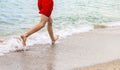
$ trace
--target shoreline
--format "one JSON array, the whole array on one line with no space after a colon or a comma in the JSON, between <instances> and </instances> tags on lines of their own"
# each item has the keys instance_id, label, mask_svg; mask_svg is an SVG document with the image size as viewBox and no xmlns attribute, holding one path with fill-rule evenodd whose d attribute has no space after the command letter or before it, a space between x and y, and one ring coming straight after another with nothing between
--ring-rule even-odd
<instances>
[{"instance_id":1,"label":"shoreline","mask_svg":"<svg viewBox=\"0 0 120 70\"><path fill-rule=\"evenodd\" d=\"M100 28L87 32L77 33L62 39L61 39L53 46L47 43L48 44L38 44L31 46L29 50L24 52L22 51L17 51L8 53L3 56L0 56L0 68L2 68L2 70L39 70L69 70L73 69L73 70L77 68L81 70L84 66L85 68L85 69L90 66L90 68L89 70L93 70L91 68L94 68L93 64L94 65L101 63L100 64L113 61L114 60L118 60L120 56L120 50L119 52L120 46L119 42L120 38L120 27L109 27L105 28ZM115 64L112 62L111 64L114 66L116 66L116 64ZM95 70L98 68L99 70L99 65ZM111 68L111 66L108 66L108 68ZM104 66L103 69L104 70L105 70ZM118 64L119 67L120 65L120 64ZM115 69L110 69L112 70L114 70ZM108 70L110 70L109 69L105 69ZM106 64L105 67L107 66ZM92 67L91 66L92 64Z\"/></svg>"}]
</instances>

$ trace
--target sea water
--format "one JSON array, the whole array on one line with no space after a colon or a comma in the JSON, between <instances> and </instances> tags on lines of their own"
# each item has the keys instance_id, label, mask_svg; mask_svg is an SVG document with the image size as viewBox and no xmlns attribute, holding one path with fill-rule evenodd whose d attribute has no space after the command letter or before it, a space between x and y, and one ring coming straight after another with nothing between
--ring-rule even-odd
<instances>
[{"instance_id":1,"label":"sea water","mask_svg":"<svg viewBox=\"0 0 120 70\"><path fill-rule=\"evenodd\" d=\"M84 32L91 30L93 30L93 25L96 24L96 25L103 24L111 25L111 23L112 21L112 24L119 25L120 17L120 0L54 0L54 9L52 14L53 22L54 20L53 25L54 33L60 35L60 38L63 38L69 35L71 35L75 33ZM29 29L40 21L40 16L38 12L37 4L37 0L28 0L30 1L24 0L0 0L0 55L4 55L2 54L7 53L10 51L12 51L16 50L16 47L18 47L20 42L19 43L18 37L19 39L20 34L22 34L29 30ZM32 35L28 38L27 44L28 46L36 44L39 44L50 43L50 39L48 34L47 32L47 28L43 28L43 29L36 33Z\"/></svg>"}]
</instances>

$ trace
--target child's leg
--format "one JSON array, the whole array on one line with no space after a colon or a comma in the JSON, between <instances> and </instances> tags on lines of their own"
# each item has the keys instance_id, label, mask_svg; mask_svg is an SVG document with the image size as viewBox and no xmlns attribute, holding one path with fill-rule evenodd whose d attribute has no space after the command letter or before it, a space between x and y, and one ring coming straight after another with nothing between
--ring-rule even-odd
<instances>
[{"instance_id":1,"label":"child's leg","mask_svg":"<svg viewBox=\"0 0 120 70\"><path fill-rule=\"evenodd\" d=\"M48 32L52 42L52 44L54 44L56 40L57 40L59 36L57 35L58 36L54 36L53 29L52 28L52 24L53 22L51 17L49 17L48 20L48 29L47 27L48 31Z\"/></svg>"},{"instance_id":2,"label":"child's leg","mask_svg":"<svg viewBox=\"0 0 120 70\"><path fill-rule=\"evenodd\" d=\"M44 27L47 21L48 21L48 17L47 17L43 15L42 14L41 19L40 23L39 23L34 26L28 31L24 34L22 35L21 36L23 46L26 46L26 41L27 37L39 30Z\"/></svg>"}]
</instances>

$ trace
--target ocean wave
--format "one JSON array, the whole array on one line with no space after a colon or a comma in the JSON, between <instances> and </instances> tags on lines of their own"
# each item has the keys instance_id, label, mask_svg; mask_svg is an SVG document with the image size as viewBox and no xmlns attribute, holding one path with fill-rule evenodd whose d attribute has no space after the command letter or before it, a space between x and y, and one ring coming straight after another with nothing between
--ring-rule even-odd
<instances>
[{"instance_id":1,"label":"ocean wave","mask_svg":"<svg viewBox=\"0 0 120 70\"><path fill-rule=\"evenodd\" d=\"M0 48L0 55L2 55L11 51L15 51L22 48L21 42L19 36L13 36L6 38L2 40L1 39ZM33 46L35 44L43 44L50 43L50 39L47 33L48 32L40 32L42 33L38 32L34 34L28 38L27 42L26 42L28 47ZM56 30L55 33L60 36L60 40L61 39L73 34L82 32L86 32L90 30L93 30L93 27L92 26L84 25L86 26L82 26L79 28L74 27L68 28L61 30Z\"/></svg>"}]
</instances>

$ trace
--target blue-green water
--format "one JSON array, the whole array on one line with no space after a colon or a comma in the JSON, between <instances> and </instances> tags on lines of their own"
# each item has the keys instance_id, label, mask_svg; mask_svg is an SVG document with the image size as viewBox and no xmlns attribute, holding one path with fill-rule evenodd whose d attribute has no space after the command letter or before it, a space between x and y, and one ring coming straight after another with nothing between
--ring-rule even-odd
<instances>
[{"instance_id":1,"label":"blue-green water","mask_svg":"<svg viewBox=\"0 0 120 70\"><path fill-rule=\"evenodd\" d=\"M103 24L101 23L111 24L108 22L116 22L120 21L120 0L54 0L55 5L54 8L52 15L54 22L53 24L54 32L62 37L64 37L73 33L78 32L83 32L93 28L90 26L93 24ZM24 0L0 0L0 37L7 37L7 40L1 39L0 38L0 42L6 42L3 44L4 43L0 43L0 47L2 46L2 47L4 46L8 49L2 48L0 48L0 52L0 53L2 52L1 50L3 50L7 51L11 50L11 46L14 48L15 45L18 44L15 39L14 36L18 36L23 33L25 32L34 25L38 23L40 20L40 16L38 13L37 4L37 0L28 0L30 1ZM30 39L28 41L30 46L31 45L37 43L45 43L49 39L46 28L45 27L42 31L35 33L37 34L32 35ZM86 25L88 26L83 27L81 26ZM13 38L9 38L9 36L11 37Z\"/></svg>"},{"instance_id":2,"label":"blue-green water","mask_svg":"<svg viewBox=\"0 0 120 70\"><path fill-rule=\"evenodd\" d=\"M64 26L63 25L67 27L68 26L74 26L84 24L97 24L109 22L113 22L120 21L120 0L55 0L55 5L54 10L52 15L54 20L54 25L55 29L60 29ZM37 0L21 1L23 0L0 0L0 36L3 36L15 34L19 34L26 31L27 30L35 24L39 22L40 16L38 13L37 4Z\"/></svg>"}]
</instances>

